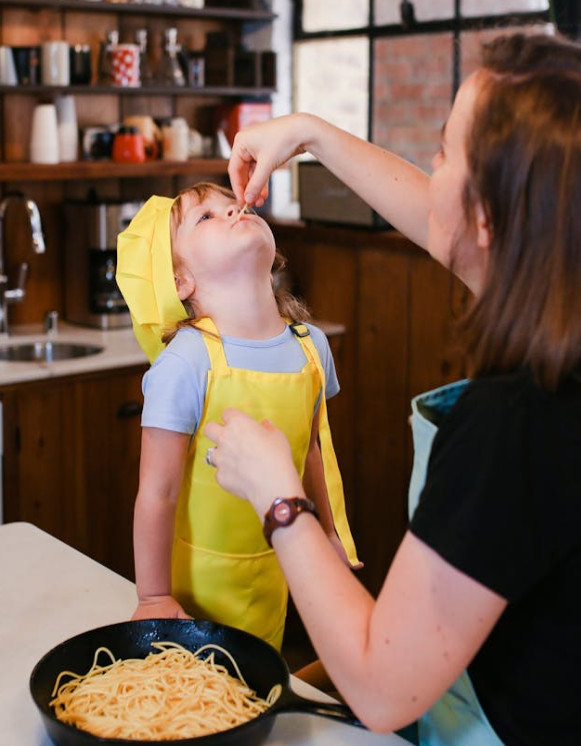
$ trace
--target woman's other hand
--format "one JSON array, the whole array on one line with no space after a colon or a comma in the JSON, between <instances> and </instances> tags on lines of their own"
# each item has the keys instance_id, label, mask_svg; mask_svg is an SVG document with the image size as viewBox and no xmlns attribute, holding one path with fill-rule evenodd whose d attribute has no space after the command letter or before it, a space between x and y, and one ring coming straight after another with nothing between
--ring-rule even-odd
<instances>
[{"instance_id":1,"label":"woman's other hand","mask_svg":"<svg viewBox=\"0 0 581 746\"><path fill-rule=\"evenodd\" d=\"M295 467L289 443L284 433L267 421L259 423L247 415L235 409L226 409L222 415L223 423L211 422L206 425L205 433L209 439L216 443L216 447L212 454L212 463L217 469L216 478L221 487L251 502L261 518L276 497L303 496L304 492L301 480Z\"/></svg>"}]
</instances>

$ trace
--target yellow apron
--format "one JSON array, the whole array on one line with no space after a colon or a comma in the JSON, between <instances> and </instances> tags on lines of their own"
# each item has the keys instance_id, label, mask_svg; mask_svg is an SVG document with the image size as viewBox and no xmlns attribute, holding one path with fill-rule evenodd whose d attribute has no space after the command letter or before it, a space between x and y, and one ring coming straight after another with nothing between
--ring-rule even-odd
<instances>
[{"instance_id":1,"label":"yellow apron","mask_svg":"<svg viewBox=\"0 0 581 746\"><path fill-rule=\"evenodd\" d=\"M215 480L215 470L206 464L205 455L212 442L203 434L207 421L219 421L225 408L236 407L259 421L268 419L285 432L291 444L295 466L302 478L311 434L313 414L321 390L319 435L328 494L337 533L351 562L357 563L355 547L347 521L341 478L332 444L326 409L324 369L305 325L290 325L305 351L307 362L299 373L268 373L229 367L217 332L209 318L197 322L197 327L211 333L203 335L210 361L204 409L189 451L176 514L172 567L172 594L189 614L243 629L257 635L280 650L284 629L288 593L285 580L273 550L269 548L263 536L261 521L250 504L223 490Z\"/></svg>"}]
</instances>

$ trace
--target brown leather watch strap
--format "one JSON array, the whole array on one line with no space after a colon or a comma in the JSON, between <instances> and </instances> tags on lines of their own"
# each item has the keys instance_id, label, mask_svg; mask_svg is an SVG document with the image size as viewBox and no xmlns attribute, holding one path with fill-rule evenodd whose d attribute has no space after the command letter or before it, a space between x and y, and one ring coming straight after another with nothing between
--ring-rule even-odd
<instances>
[{"instance_id":1,"label":"brown leather watch strap","mask_svg":"<svg viewBox=\"0 0 581 746\"><path fill-rule=\"evenodd\" d=\"M280 498L275 499L264 517L263 530L264 536L269 546L272 546L272 532L278 528L289 526L296 520L297 516L304 512L308 512L314 515L318 520L318 514L315 506L313 502L307 498L301 497L296 497Z\"/></svg>"}]
</instances>

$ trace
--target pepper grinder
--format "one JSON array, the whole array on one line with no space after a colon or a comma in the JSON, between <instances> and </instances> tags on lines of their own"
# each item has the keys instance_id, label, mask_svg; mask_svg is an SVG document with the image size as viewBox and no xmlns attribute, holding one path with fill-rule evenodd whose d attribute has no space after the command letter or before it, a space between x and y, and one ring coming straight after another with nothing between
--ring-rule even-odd
<instances>
[{"instance_id":1,"label":"pepper grinder","mask_svg":"<svg viewBox=\"0 0 581 746\"><path fill-rule=\"evenodd\" d=\"M169 86L185 86L185 77L178 58L181 47L177 42L177 28L167 28L164 33L164 55L162 61L162 65L161 84Z\"/></svg>"},{"instance_id":2,"label":"pepper grinder","mask_svg":"<svg viewBox=\"0 0 581 746\"><path fill-rule=\"evenodd\" d=\"M135 33L135 42L140 46L140 78L142 86L155 85L155 77L149 54L148 43L148 33L147 29L138 29Z\"/></svg>"},{"instance_id":3,"label":"pepper grinder","mask_svg":"<svg viewBox=\"0 0 581 746\"><path fill-rule=\"evenodd\" d=\"M115 30L107 32L106 41L101 42L99 57L99 83L102 85L110 85L112 81L112 77L113 67L112 62L113 52L119 43L119 32Z\"/></svg>"}]
</instances>

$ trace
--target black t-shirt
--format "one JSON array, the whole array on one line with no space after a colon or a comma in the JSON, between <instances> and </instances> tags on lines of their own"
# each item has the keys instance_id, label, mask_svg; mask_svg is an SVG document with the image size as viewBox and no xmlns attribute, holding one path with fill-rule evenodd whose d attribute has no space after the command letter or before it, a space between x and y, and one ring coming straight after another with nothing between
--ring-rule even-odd
<instances>
[{"instance_id":1,"label":"black t-shirt","mask_svg":"<svg viewBox=\"0 0 581 746\"><path fill-rule=\"evenodd\" d=\"M526 372L474 380L442 421L433 444L425 487L411 524L411 531L453 566L507 599L510 604L468 669L484 711L506 746L571 746L581 744L581 385L570 380L556 393L543 392Z\"/></svg>"}]
</instances>

